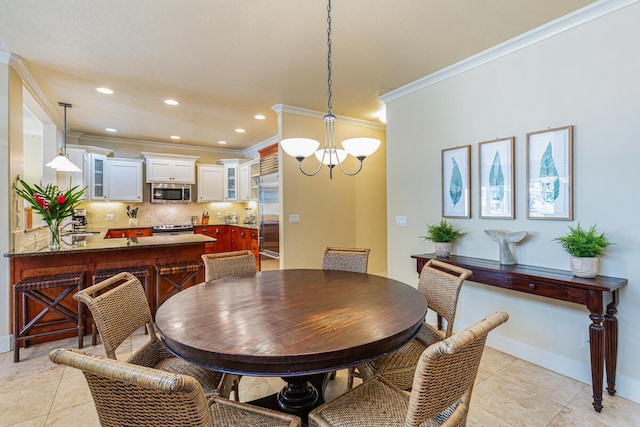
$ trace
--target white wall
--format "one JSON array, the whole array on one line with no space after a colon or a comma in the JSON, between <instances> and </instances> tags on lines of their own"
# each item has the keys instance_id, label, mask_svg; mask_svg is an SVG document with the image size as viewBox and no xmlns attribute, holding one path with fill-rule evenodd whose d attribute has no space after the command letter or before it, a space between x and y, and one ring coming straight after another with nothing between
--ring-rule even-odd
<instances>
[{"instance_id":1,"label":"white wall","mask_svg":"<svg viewBox=\"0 0 640 427\"><path fill-rule=\"evenodd\" d=\"M601 263L601 274L628 278L630 284L621 290L618 309L619 345L617 388L621 396L640 402L640 370L638 366L640 318L640 270L637 263L640 258L640 223L637 219L640 209L638 160L640 156L640 59L638 52L640 3L635 4L575 27L449 78L391 100L387 98L388 268L390 277L417 284L417 276L411 255L433 251L432 244L422 242L418 237L425 234L426 225L439 221L441 216L440 154L442 149L472 144L472 219L452 221L469 234L454 247L457 254L499 260L498 246L484 234L483 229L527 230L531 236L517 247L516 256L519 263L564 269L568 269L568 257L553 240L579 221L584 225L596 224L614 243ZM590 384L589 352L581 347L581 338L590 322L585 307L467 282L461 294L456 329L461 329L494 310L510 312L510 321L490 336L489 345ZM526 220L525 133L574 124L574 221ZM478 142L509 136L516 136L516 220L478 219ZM391 225L395 215L408 215L409 226L402 228Z\"/></svg>"}]
</instances>

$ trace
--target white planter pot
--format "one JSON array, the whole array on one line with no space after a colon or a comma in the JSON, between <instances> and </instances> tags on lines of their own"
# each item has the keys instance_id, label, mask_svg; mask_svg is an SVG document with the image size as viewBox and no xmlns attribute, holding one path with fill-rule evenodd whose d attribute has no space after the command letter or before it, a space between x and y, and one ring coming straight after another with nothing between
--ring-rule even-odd
<instances>
[{"instance_id":1,"label":"white planter pot","mask_svg":"<svg viewBox=\"0 0 640 427\"><path fill-rule=\"evenodd\" d=\"M576 257L570 256L570 269L574 276L586 278L592 278L596 276L598 272L599 264L599 258L595 257Z\"/></svg>"},{"instance_id":2,"label":"white planter pot","mask_svg":"<svg viewBox=\"0 0 640 427\"><path fill-rule=\"evenodd\" d=\"M435 252L437 257L449 257L451 249L451 243L447 242L448 243L440 242L435 242Z\"/></svg>"}]
</instances>

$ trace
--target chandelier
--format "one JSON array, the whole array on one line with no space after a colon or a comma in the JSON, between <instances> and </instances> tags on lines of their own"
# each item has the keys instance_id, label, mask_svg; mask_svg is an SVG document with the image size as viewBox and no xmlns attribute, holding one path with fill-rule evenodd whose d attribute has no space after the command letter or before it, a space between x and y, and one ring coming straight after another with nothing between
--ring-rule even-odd
<instances>
[{"instance_id":1,"label":"chandelier","mask_svg":"<svg viewBox=\"0 0 640 427\"><path fill-rule=\"evenodd\" d=\"M313 176L319 173L324 164L328 167L331 180L334 167L338 165L341 171L348 176L354 176L362 170L364 159L374 153L380 147L380 140L372 138L352 138L342 141L342 148L338 148L335 135L335 124L336 118L332 112L332 66L331 55L332 51L331 32L331 0L328 0L327 15L327 68L328 76L327 80L328 112L324 117L325 129L324 146L318 150L320 143L314 139L306 138L288 138L281 141L281 145L284 151L298 161L300 171L307 176ZM308 172L303 169L302 160L314 154L320 163L313 172ZM348 172L342 164L349 154L359 160L359 167L353 172Z\"/></svg>"},{"instance_id":2,"label":"chandelier","mask_svg":"<svg viewBox=\"0 0 640 427\"><path fill-rule=\"evenodd\" d=\"M60 149L59 153L53 160L45 165L61 172L81 172L81 169L76 166L66 155L66 145L67 123L67 108L72 108L72 104L61 102L59 102L58 105L64 107L64 142Z\"/></svg>"}]
</instances>

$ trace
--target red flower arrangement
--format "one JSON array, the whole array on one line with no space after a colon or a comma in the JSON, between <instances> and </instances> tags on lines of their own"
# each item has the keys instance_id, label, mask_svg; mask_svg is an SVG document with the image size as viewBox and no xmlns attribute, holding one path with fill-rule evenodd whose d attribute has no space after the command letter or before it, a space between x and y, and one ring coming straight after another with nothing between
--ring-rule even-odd
<instances>
[{"instance_id":1,"label":"red flower arrangement","mask_svg":"<svg viewBox=\"0 0 640 427\"><path fill-rule=\"evenodd\" d=\"M81 189L77 186L63 192L57 185L49 184L45 186L35 185L31 186L18 177L14 189L16 193L30 204L42 217L47 224L52 234L51 246L55 247L60 245L59 225L64 218L72 215L75 208L84 200L83 196L87 187Z\"/></svg>"}]
</instances>

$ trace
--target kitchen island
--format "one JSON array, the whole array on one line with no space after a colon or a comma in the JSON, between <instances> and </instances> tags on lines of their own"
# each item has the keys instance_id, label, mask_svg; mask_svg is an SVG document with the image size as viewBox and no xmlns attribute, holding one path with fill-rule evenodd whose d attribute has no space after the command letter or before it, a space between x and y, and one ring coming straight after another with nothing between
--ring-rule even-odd
<instances>
[{"instance_id":1,"label":"kitchen island","mask_svg":"<svg viewBox=\"0 0 640 427\"><path fill-rule=\"evenodd\" d=\"M156 284L154 278L154 264L191 261L202 262L201 257L206 251L206 245L215 242L215 238L201 234L164 235L134 238L116 238L104 239L105 231L94 235L84 236L64 235L62 248L58 250L33 246L16 249L5 254L10 260L10 282L11 286L23 278L74 272L85 272L85 286L90 286L93 274L97 270L122 268L141 266L148 268L149 272L148 294L149 304L153 307ZM70 295L62 301L63 305L76 313L78 304ZM30 301L27 319L28 322L42 308ZM44 320L57 320L54 314L48 313ZM61 329L68 327L69 323L62 323L54 327ZM47 337L32 340L34 343L46 341ZM11 303L9 316L13 311L13 301Z\"/></svg>"}]
</instances>

